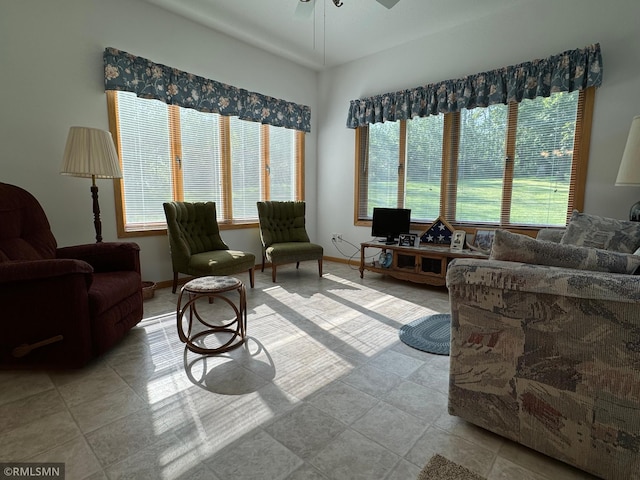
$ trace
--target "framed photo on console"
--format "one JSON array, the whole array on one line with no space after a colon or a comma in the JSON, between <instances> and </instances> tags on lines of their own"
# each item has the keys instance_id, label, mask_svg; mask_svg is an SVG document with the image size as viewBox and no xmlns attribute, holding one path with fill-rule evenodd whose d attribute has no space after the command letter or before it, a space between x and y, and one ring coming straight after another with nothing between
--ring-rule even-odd
<instances>
[{"instance_id":1,"label":"framed photo on console","mask_svg":"<svg viewBox=\"0 0 640 480\"><path fill-rule=\"evenodd\" d=\"M415 246L415 242L417 236L413 234L400 234L399 237L399 246L404 246L411 247Z\"/></svg>"},{"instance_id":2,"label":"framed photo on console","mask_svg":"<svg viewBox=\"0 0 640 480\"><path fill-rule=\"evenodd\" d=\"M469 246L473 250L477 250L489 254L491 250L492 245L495 233L495 229L477 229L474 237L473 244Z\"/></svg>"},{"instance_id":3,"label":"framed photo on console","mask_svg":"<svg viewBox=\"0 0 640 480\"><path fill-rule=\"evenodd\" d=\"M465 244L466 232L463 230L454 230L452 237L451 246L451 250L459 251L463 249Z\"/></svg>"}]
</instances>

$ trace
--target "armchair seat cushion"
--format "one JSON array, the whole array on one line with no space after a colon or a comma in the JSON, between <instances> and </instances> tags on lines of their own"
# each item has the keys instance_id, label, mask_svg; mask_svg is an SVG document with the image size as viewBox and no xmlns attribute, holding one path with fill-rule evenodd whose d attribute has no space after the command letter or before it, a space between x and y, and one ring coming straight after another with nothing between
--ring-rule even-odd
<instances>
[{"instance_id":1,"label":"armchair seat cushion","mask_svg":"<svg viewBox=\"0 0 640 480\"><path fill-rule=\"evenodd\" d=\"M316 260L322 258L323 254L323 248L319 245L307 242L285 242L271 245L265 249L265 255L268 261L275 264L291 263L309 260Z\"/></svg>"},{"instance_id":2,"label":"armchair seat cushion","mask_svg":"<svg viewBox=\"0 0 640 480\"><path fill-rule=\"evenodd\" d=\"M255 264L255 255L249 252L230 250L214 250L195 254L190 257L188 267L188 272L185 273L196 276L215 275L231 275L254 268Z\"/></svg>"},{"instance_id":3,"label":"armchair seat cushion","mask_svg":"<svg viewBox=\"0 0 640 480\"><path fill-rule=\"evenodd\" d=\"M89 301L89 309L92 317L96 317L115 306L125 299L139 292L141 279L140 274L134 271L115 271L115 272L93 273L93 281L88 291Z\"/></svg>"}]
</instances>

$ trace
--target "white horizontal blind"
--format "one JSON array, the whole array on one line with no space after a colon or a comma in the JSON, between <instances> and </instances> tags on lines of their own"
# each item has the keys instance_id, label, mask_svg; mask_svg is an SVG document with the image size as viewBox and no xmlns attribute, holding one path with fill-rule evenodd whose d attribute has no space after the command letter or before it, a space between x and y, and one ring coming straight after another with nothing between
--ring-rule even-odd
<instances>
[{"instance_id":1,"label":"white horizontal blind","mask_svg":"<svg viewBox=\"0 0 640 480\"><path fill-rule=\"evenodd\" d=\"M296 152L295 131L281 127L268 126L269 136L269 155L268 166L270 193L270 200L277 201L288 201L296 199L296 161L295 163Z\"/></svg>"},{"instance_id":2,"label":"white horizontal blind","mask_svg":"<svg viewBox=\"0 0 640 480\"><path fill-rule=\"evenodd\" d=\"M180 124L182 155L180 164L182 173L184 197L184 201L191 202L202 202L211 201L216 202L216 210L220 221L225 208L222 202L222 184L219 115L204 113L191 109L180 108Z\"/></svg>"},{"instance_id":3,"label":"white horizontal blind","mask_svg":"<svg viewBox=\"0 0 640 480\"><path fill-rule=\"evenodd\" d=\"M442 168L442 151L444 120L444 114L439 115L412 119L407 121L407 146L405 168L405 200L404 207L411 209L412 220L421 221L434 220L439 217Z\"/></svg>"},{"instance_id":4,"label":"white horizontal blind","mask_svg":"<svg viewBox=\"0 0 640 480\"><path fill-rule=\"evenodd\" d=\"M125 231L139 230L165 223L163 203L173 199L172 192L171 151L168 133L169 129L168 106L160 101L137 98L135 94L127 92L117 92L119 135L119 139L123 176L123 183L125 207Z\"/></svg>"},{"instance_id":5,"label":"white horizontal blind","mask_svg":"<svg viewBox=\"0 0 640 480\"><path fill-rule=\"evenodd\" d=\"M260 124L256 122L244 121L236 117L230 117L230 137L232 188L232 214L234 220L248 220L257 219L257 202L263 198L263 194L261 190L261 175Z\"/></svg>"},{"instance_id":6,"label":"white horizontal blind","mask_svg":"<svg viewBox=\"0 0 640 480\"><path fill-rule=\"evenodd\" d=\"M304 166L304 137L302 132L179 107L167 105L158 101L136 97L132 92L108 92L108 101L114 134L121 156L123 175L122 184L122 203L119 196L116 200L122 207L123 216L118 218L119 230L126 232L161 230L166 226L162 203L175 200L191 202L214 201L217 207L218 221L228 223L252 223L257 221L257 200L294 200L302 197L300 189Z\"/></svg>"},{"instance_id":7,"label":"white horizontal blind","mask_svg":"<svg viewBox=\"0 0 640 480\"><path fill-rule=\"evenodd\" d=\"M367 217L372 218L373 208L378 207L394 208L398 206L398 186L399 174L400 122L386 122L369 125L368 150L368 156L365 170L360 174L367 175L368 189L362 192L366 196L367 212Z\"/></svg>"},{"instance_id":8,"label":"white horizontal blind","mask_svg":"<svg viewBox=\"0 0 640 480\"><path fill-rule=\"evenodd\" d=\"M463 109L460 114L460 124L458 146L457 192L455 221L463 222L486 223L500 223L505 157L505 149L508 107L499 103L485 108Z\"/></svg>"},{"instance_id":9,"label":"white horizontal blind","mask_svg":"<svg viewBox=\"0 0 640 480\"><path fill-rule=\"evenodd\" d=\"M565 225L569 201L579 91L556 93L549 97L532 100L523 100L518 106L518 116L516 138L516 147L510 216L510 223L544 225Z\"/></svg>"}]
</instances>

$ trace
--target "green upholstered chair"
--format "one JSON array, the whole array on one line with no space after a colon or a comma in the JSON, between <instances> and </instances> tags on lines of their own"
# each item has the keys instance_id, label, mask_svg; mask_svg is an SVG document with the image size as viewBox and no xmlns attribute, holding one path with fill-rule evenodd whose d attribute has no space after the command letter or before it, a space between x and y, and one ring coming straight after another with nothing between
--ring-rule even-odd
<instances>
[{"instance_id":1,"label":"green upholstered chair","mask_svg":"<svg viewBox=\"0 0 640 480\"><path fill-rule=\"evenodd\" d=\"M163 204L166 219L173 270L173 283L172 292L176 292L179 273L195 276L218 275L231 275L245 271L249 272L250 284L253 289L254 282L255 254L246 252L230 250L220 236L216 215L216 206L214 202L167 202Z\"/></svg>"},{"instance_id":2,"label":"green upholstered chair","mask_svg":"<svg viewBox=\"0 0 640 480\"><path fill-rule=\"evenodd\" d=\"M258 213L262 246L262 271L264 271L265 259L272 264L272 281L276 282L276 270L278 265L296 262L296 269L301 261L312 260L318 260L319 276L322 276L322 266L323 250L322 246L311 243L305 228L305 203L301 201L266 201L257 203Z\"/></svg>"}]
</instances>

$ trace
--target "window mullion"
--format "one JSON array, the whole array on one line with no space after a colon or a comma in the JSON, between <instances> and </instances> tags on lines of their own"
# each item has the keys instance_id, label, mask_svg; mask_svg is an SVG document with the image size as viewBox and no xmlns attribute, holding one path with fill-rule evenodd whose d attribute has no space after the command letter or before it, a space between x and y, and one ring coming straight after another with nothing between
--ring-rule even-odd
<instances>
[{"instance_id":1,"label":"window mullion","mask_svg":"<svg viewBox=\"0 0 640 480\"><path fill-rule=\"evenodd\" d=\"M261 177L261 188L262 194L261 196L262 200L270 200L271 196L271 177L269 155L270 147L269 126L264 124L260 126L260 152L261 160L260 164L261 172L260 179Z\"/></svg>"},{"instance_id":2,"label":"window mullion","mask_svg":"<svg viewBox=\"0 0 640 480\"><path fill-rule=\"evenodd\" d=\"M221 187L222 191L221 196L223 200L223 205L221 210L223 221L230 221L233 219L232 198L232 182L231 153L230 130L230 121L228 116L221 116L219 124L220 131L221 167L221 171L222 183Z\"/></svg>"},{"instance_id":3,"label":"window mullion","mask_svg":"<svg viewBox=\"0 0 640 480\"><path fill-rule=\"evenodd\" d=\"M406 120L402 120L400 123L399 142L398 161L398 175L397 198L397 208L404 208L405 198L406 167L407 137L407 129Z\"/></svg>"},{"instance_id":4,"label":"window mullion","mask_svg":"<svg viewBox=\"0 0 640 480\"><path fill-rule=\"evenodd\" d=\"M518 117L518 104L514 102L509 103L508 111L506 135L505 148L505 164L503 178L503 186L500 221L501 226L510 224L510 217L513 188L513 184L514 166L516 150L516 137Z\"/></svg>"},{"instance_id":5,"label":"window mullion","mask_svg":"<svg viewBox=\"0 0 640 480\"><path fill-rule=\"evenodd\" d=\"M595 96L595 87L591 87L584 90L580 91L578 101L573 152L573 157L567 214L567 222L568 222L574 209L583 210L585 192L587 169L587 161L589 157L589 152L591 132L591 128Z\"/></svg>"},{"instance_id":6,"label":"window mullion","mask_svg":"<svg viewBox=\"0 0 640 480\"><path fill-rule=\"evenodd\" d=\"M354 221L357 223L361 218L366 218L368 210L368 191L369 187L368 174L368 150L369 126L362 126L355 130L355 155L356 161L355 181L356 183L355 188Z\"/></svg>"},{"instance_id":7,"label":"window mullion","mask_svg":"<svg viewBox=\"0 0 640 480\"><path fill-rule=\"evenodd\" d=\"M182 169L182 151L179 106L168 106L169 116L169 137L171 153L171 167L172 177L173 199L176 201L184 201L184 193Z\"/></svg>"},{"instance_id":8,"label":"window mullion","mask_svg":"<svg viewBox=\"0 0 640 480\"><path fill-rule=\"evenodd\" d=\"M450 222L455 220L456 213L457 180L458 166L460 123L460 112L445 114L444 118L442 147L442 166L440 205L439 209L440 215Z\"/></svg>"},{"instance_id":9,"label":"window mullion","mask_svg":"<svg viewBox=\"0 0 640 480\"><path fill-rule=\"evenodd\" d=\"M119 116L118 111L117 91L106 91L109 126L118 156L121 169L125 169L122 163L122 149L119 135L120 127L118 120ZM118 238L124 237L125 233L126 204L124 198L123 178L116 178L113 180L116 212L116 221Z\"/></svg>"},{"instance_id":10,"label":"window mullion","mask_svg":"<svg viewBox=\"0 0 640 480\"><path fill-rule=\"evenodd\" d=\"M305 133L301 131L297 131L295 136L296 140L295 158L296 180L296 192L295 190L296 199L301 201L305 199L305 186L304 163L303 161L305 148Z\"/></svg>"}]
</instances>

